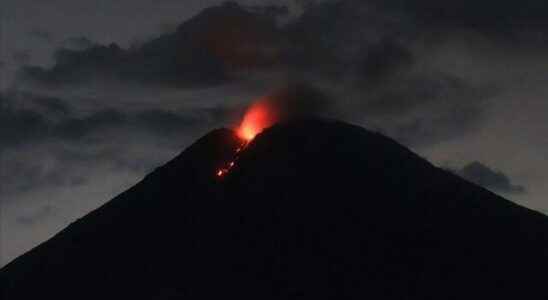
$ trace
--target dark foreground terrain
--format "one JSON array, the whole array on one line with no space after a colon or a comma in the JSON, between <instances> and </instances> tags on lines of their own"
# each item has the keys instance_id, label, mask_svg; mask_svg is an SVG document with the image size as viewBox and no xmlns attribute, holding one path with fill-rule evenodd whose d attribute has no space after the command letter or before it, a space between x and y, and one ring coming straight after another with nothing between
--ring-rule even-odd
<instances>
[{"instance_id":1,"label":"dark foreground terrain","mask_svg":"<svg viewBox=\"0 0 548 300\"><path fill-rule=\"evenodd\" d=\"M222 180L214 176L217 168L230 160L240 142L231 131L222 129L209 133L169 163L150 174L141 182L100 208L74 223L56 236L0 270L0 299L254 299L548 299L548 217L514 204L486 190L434 166L390 139L358 127L332 121L306 120L277 125L257 137L242 153L235 167Z\"/></svg>"}]
</instances>

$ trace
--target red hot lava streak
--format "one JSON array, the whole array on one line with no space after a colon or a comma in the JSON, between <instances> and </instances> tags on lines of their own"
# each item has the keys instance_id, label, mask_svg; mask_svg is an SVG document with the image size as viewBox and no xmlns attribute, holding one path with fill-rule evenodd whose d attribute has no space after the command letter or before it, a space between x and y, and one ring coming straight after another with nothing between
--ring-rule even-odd
<instances>
[{"instance_id":1,"label":"red hot lava streak","mask_svg":"<svg viewBox=\"0 0 548 300\"><path fill-rule=\"evenodd\" d=\"M243 143L236 151L234 159L225 166L219 169L216 174L219 178L225 176L235 165L239 154L255 136L267 128L271 126L276 122L277 116L275 111L271 105L266 101L260 101L251 105L246 112L240 126L236 129L236 133Z\"/></svg>"}]
</instances>

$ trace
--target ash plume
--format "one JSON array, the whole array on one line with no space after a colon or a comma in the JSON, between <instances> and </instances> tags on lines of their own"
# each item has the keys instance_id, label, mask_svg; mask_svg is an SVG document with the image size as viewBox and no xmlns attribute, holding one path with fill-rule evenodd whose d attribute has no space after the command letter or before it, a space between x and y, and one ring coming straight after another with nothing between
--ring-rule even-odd
<instances>
[{"instance_id":1,"label":"ash plume","mask_svg":"<svg viewBox=\"0 0 548 300\"><path fill-rule=\"evenodd\" d=\"M265 101L268 106L272 109L277 117L277 122L284 122L298 118L319 117L325 117L329 115L331 111L330 98L328 94L322 90L308 83L296 83L292 84L289 84L282 88L274 91L259 101Z\"/></svg>"}]
</instances>

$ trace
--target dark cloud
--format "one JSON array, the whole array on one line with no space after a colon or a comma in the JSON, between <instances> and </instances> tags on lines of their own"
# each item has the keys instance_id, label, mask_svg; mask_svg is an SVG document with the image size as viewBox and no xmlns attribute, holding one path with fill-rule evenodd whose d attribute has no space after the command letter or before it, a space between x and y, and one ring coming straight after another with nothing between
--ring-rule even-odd
<instances>
[{"instance_id":1,"label":"dark cloud","mask_svg":"<svg viewBox=\"0 0 548 300\"><path fill-rule=\"evenodd\" d=\"M49 42L48 43L53 41L53 37L51 33L47 31L40 29L36 29L28 32L29 36L33 37L33 38L47 42Z\"/></svg>"},{"instance_id":2,"label":"dark cloud","mask_svg":"<svg viewBox=\"0 0 548 300\"><path fill-rule=\"evenodd\" d=\"M43 96L25 92L12 92L0 94L0 153L7 148L14 147L24 144L31 144L42 141L63 132L58 128L64 126L59 124L66 123L70 118L73 112L69 105L63 100L55 97Z\"/></svg>"},{"instance_id":3,"label":"dark cloud","mask_svg":"<svg viewBox=\"0 0 548 300\"><path fill-rule=\"evenodd\" d=\"M101 109L85 114L78 113L63 99L22 92L12 92L0 95L0 159L4 160L2 170L10 173L2 174L3 185L10 186L12 191L24 191L46 185L65 185L83 180L72 178L69 166L80 167L86 166L91 167L94 163L105 162L117 165L121 168L129 166L133 169L140 168L131 163L132 159L146 160L140 166L148 169L151 165L145 157L125 157L128 144L138 143L144 150L153 145L166 149L171 146L178 149L185 144L187 138L216 124L226 122L230 110L220 107L174 111L158 109L143 109L131 112L110 108ZM42 149L36 156L28 157L21 154L36 151Z\"/></svg>"},{"instance_id":4,"label":"dark cloud","mask_svg":"<svg viewBox=\"0 0 548 300\"><path fill-rule=\"evenodd\" d=\"M5 93L0 94L0 107L2 107L6 110L10 110L17 115L17 112L21 113L25 111L38 113L49 119L65 116L72 113L72 109L66 101L60 98L16 89L6 90Z\"/></svg>"},{"instance_id":5,"label":"dark cloud","mask_svg":"<svg viewBox=\"0 0 548 300\"><path fill-rule=\"evenodd\" d=\"M466 134L478 127L492 91L468 82L457 75L432 68L423 68L417 65L426 54L416 48L425 33L420 30L428 22L443 22L434 17L427 18L427 0L400 6L398 1L361 1L348 0L311 2L302 16L284 25L279 25L275 18L288 12L275 6L264 9L244 7L232 2L209 8L181 24L173 31L129 49L124 49L115 44L106 46L96 44L83 37L67 40L64 47L56 51L53 68L25 67L21 73L23 78L50 85L66 85L86 83L95 80L125 80L146 83L170 84L178 87L221 84L231 79L233 73L249 70L269 70L273 67L285 69L292 78L305 82L310 79L309 74L321 85L341 82L343 93L333 93L332 101L341 101L350 93L360 94L351 103L343 102L340 115L360 115L370 120L381 119L380 125L391 135L409 145L431 144ZM102 110L84 118L70 118L49 127L52 135L65 139L82 138L109 128L136 128L158 134L196 126L196 120L173 112L156 110L129 115L121 111ZM473 8L467 3L456 7L452 20L464 17L462 11ZM34 124L40 124L39 117L35 116ZM487 14L481 7L477 14ZM472 19L463 19L463 23L469 24ZM433 3L434 12L440 6Z\"/></svg>"},{"instance_id":6,"label":"dark cloud","mask_svg":"<svg viewBox=\"0 0 548 300\"><path fill-rule=\"evenodd\" d=\"M165 84L185 86L189 84L204 85L222 81L225 75L221 63L205 49L195 48L185 49L178 52L176 48L167 48L162 45L153 45L159 48L140 49L142 51L131 51L123 49L114 43L108 46L94 46L81 51L65 49L59 49L55 55L56 64L50 69L35 66L23 68L20 77L35 82L50 85L64 85L79 84L94 81L104 81L121 80L148 83Z\"/></svg>"},{"instance_id":7,"label":"dark cloud","mask_svg":"<svg viewBox=\"0 0 548 300\"><path fill-rule=\"evenodd\" d=\"M162 22L158 25L158 29L162 32L170 33L175 32L179 24L175 22Z\"/></svg>"},{"instance_id":8,"label":"dark cloud","mask_svg":"<svg viewBox=\"0 0 548 300\"><path fill-rule=\"evenodd\" d=\"M189 115L185 117L173 112L158 110L149 110L137 114L134 118L133 122L137 124L137 126L142 126L156 135L174 135L183 133L188 131L189 128L193 129L199 125L201 120L199 115Z\"/></svg>"},{"instance_id":9,"label":"dark cloud","mask_svg":"<svg viewBox=\"0 0 548 300\"><path fill-rule=\"evenodd\" d=\"M402 122L394 122L394 126L387 125L387 133L406 145L413 146L428 146L463 136L479 128L482 120L483 109L472 105L456 106L445 109L441 109L432 115L426 113Z\"/></svg>"},{"instance_id":10,"label":"dark cloud","mask_svg":"<svg viewBox=\"0 0 548 300\"><path fill-rule=\"evenodd\" d=\"M146 110L134 113L126 113L113 109L105 109L93 113L84 117L75 117L66 119L52 126L51 132L53 137L59 138L65 140L80 140L92 137L96 138L110 131L114 131L127 130L128 132L149 134L155 137L169 138L170 137L189 133L204 125L204 123L214 118L209 110L196 110L185 112L176 112L157 109Z\"/></svg>"},{"instance_id":11,"label":"dark cloud","mask_svg":"<svg viewBox=\"0 0 548 300\"><path fill-rule=\"evenodd\" d=\"M128 49L122 49L114 43L108 46L94 45L82 50L60 49L55 54L55 64L50 70L39 67L25 67L22 72L24 78L50 85L68 85L98 80L126 80L144 83L160 83L181 87L215 85L234 79L233 74L251 70L269 71L273 68L282 69L297 81L321 81L318 85L338 83L345 85L342 93L334 93L334 102L348 97L348 93L363 94L338 115L361 114L369 119L384 118L398 118L386 131L407 144L424 144L437 142L467 133L478 125L488 93L454 74L440 70L420 68L417 64L425 54L416 49L422 33L416 19L415 9L397 12L397 6L370 1L362 2L348 1L325 1L318 4L308 4L308 10L297 19L284 25L276 24L276 16L283 15L285 10L274 7L264 9L246 8L231 2L207 9L177 27L175 31ZM79 119L70 130L62 130L70 135L80 135L86 126ZM436 106L438 110L417 115L413 110ZM129 122L120 120L126 116L118 116L120 124ZM142 122L149 120L140 116Z\"/></svg>"},{"instance_id":12,"label":"dark cloud","mask_svg":"<svg viewBox=\"0 0 548 300\"><path fill-rule=\"evenodd\" d=\"M327 1L316 4L308 4L309 8L300 19L287 27L293 45L299 45L301 52L292 49L292 57L299 61L296 65L313 70L314 74L327 74L325 82L342 86L334 98L342 102L343 115L350 115L374 125L407 145L416 146L430 145L465 135L479 128L490 99L499 92L492 87L470 82L463 77L435 67L425 67L424 61L428 61L430 55L424 48L423 41L432 33L422 29L423 23L413 11L398 6L395 1L346 1ZM448 38L461 38L457 34L447 30ZM353 94L359 95L352 100L343 100Z\"/></svg>"},{"instance_id":13,"label":"dark cloud","mask_svg":"<svg viewBox=\"0 0 548 300\"><path fill-rule=\"evenodd\" d=\"M34 143L51 139L58 139L64 141L84 141L89 138L97 138L103 135L108 136L108 132L124 130L135 133L144 133L156 136L168 137L191 132L212 121L218 121L227 117L228 111L223 109L199 109L179 112L156 109L145 110L132 113L125 112L115 109L102 109L86 115L80 116L74 113L70 106L62 100L57 98L26 94L26 100L35 104L33 106L21 108L12 101L6 100L5 96L0 98L0 143L3 147L16 146L25 143Z\"/></svg>"},{"instance_id":14,"label":"dark cloud","mask_svg":"<svg viewBox=\"0 0 548 300\"><path fill-rule=\"evenodd\" d=\"M64 40L61 44L61 48L69 50L78 51L82 51L87 49L90 48L96 44L86 37L80 36L78 37L71 37Z\"/></svg>"},{"instance_id":15,"label":"dark cloud","mask_svg":"<svg viewBox=\"0 0 548 300\"><path fill-rule=\"evenodd\" d=\"M410 146L422 146L435 144L444 141L463 136L476 130L483 124L486 109L490 106L489 101L496 92L489 88L476 86L465 81L460 78L441 73L434 73L429 75L417 74L396 77L384 82L371 91L369 97L359 104L357 111L361 112L374 123L378 119L377 126L384 129L386 133L403 143Z\"/></svg>"},{"instance_id":16,"label":"dark cloud","mask_svg":"<svg viewBox=\"0 0 548 300\"><path fill-rule=\"evenodd\" d=\"M28 64L31 58L31 51L29 50L20 50L22 51L17 51L12 54L12 57L14 61L20 64Z\"/></svg>"},{"instance_id":17,"label":"dark cloud","mask_svg":"<svg viewBox=\"0 0 548 300\"><path fill-rule=\"evenodd\" d=\"M494 170L479 162L475 161L465 166L456 172L460 176L474 183L495 191L509 193L525 193L526 191L523 186L513 184L507 175L499 171Z\"/></svg>"},{"instance_id":18,"label":"dark cloud","mask_svg":"<svg viewBox=\"0 0 548 300\"><path fill-rule=\"evenodd\" d=\"M115 78L118 66L125 56L125 51L115 44L107 46L97 46L87 49L81 51L62 48L58 49L55 54L55 65L50 69L37 66L28 66L21 69L20 76L25 79L29 79L36 82L51 85L67 85L101 78L101 76L109 76L106 78Z\"/></svg>"},{"instance_id":19,"label":"dark cloud","mask_svg":"<svg viewBox=\"0 0 548 300\"><path fill-rule=\"evenodd\" d=\"M196 16L178 26L175 30L128 49L123 49L117 45L97 45L84 38L72 38L63 48L58 50L55 57L56 64L50 69L31 67L23 69L22 77L46 84L72 84L107 78L184 86L218 84L230 79L233 71L282 66L289 68L303 68L309 72L319 72L335 75L352 71L363 77L365 82L375 84L389 76L413 65L416 57L411 48L434 31L448 39L460 36L460 31L466 31L503 34L533 28L544 31L548 23L542 0L526 0L525 4L515 5L508 1L484 1L480 3L468 0L451 3L443 3L430 0L423 0L404 3L398 0L381 1L375 0L366 1L347 0L343 1L322 1L317 4L309 3L304 14L294 21L282 26L275 21L278 16L287 14L287 8L272 6L264 8L244 7L232 2L206 9Z\"/></svg>"},{"instance_id":20,"label":"dark cloud","mask_svg":"<svg viewBox=\"0 0 548 300\"><path fill-rule=\"evenodd\" d=\"M228 72L235 68L270 65L277 59L276 41L278 32L275 25L275 20L268 16L272 12L250 12L233 3L227 3L221 6L209 8L193 18L179 25L174 33L169 33L130 49L123 49L116 44L111 44L107 46L97 45L77 50L62 48L55 53L55 64L52 68L32 67L23 68L21 78L45 84L63 85L79 83L95 80L113 79L166 84L178 86L200 86L220 83L228 80Z\"/></svg>"},{"instance_id":21,"label":"dark cloud","mask_svg":"<svg viewBox=\"0 0 548 300\"><path fill-rule=\"evenodd\" d=\"M77 165L65 165L63 157L47 156L51 153L47 155L41 155L39 159L18 159L13 156L9 159L0 157L4 168L0 172L1 186L4 194L19 193L24 193L47 187L72 187L85 184L88 180L84 174L78 174L77 170L82 166L81 162Z\"/></svg>"},{"instance_id":22,"label":"dark cloud","mask_svg":"<svg viewBox=\"0 0 548 300\"><path fill-rule=\"evenodd\" d=\"M331 109L330 104L331 100L329 95L317 87L303 82L290 84L271 93L262 99L268 102L271 109L276 110L277 118L281 121L289 119L313 116L319 116L328 114L329 110Z\"/></svg>"},{"instance_id":23,"label":"dark cloud","mask_svg":"<svg viewBox=\"0 0 548 300\"><path fill-rule=\"evenodd\" d=\"M113 44L108 46L92 45L87 40L85 49L62 48L57 51L55 57L56 63L53 68L30 67L23 70L23 77L44 83L68 84L82 82L104 77L149 82L159 82L184 85L221 83L230 78L232 73L252 69L267 69L275 66L317 73L321 76L353 72L365 82L375 84L402 69L411 67L415 58L408 44L415 36L414 27L379 10L371 3L355 5L354 1L328 1L316 6L312 5L299 19L282 26L276 22L278 16L287 14L287 8L272 6L264 8L244 7L232 2L206 9L196 16L178 26L174 32L168 33L127 50Z\"/></svg>"},{"instance_id":24,"label":"dark cloud","mask_svg":"<svg viewBox=\"0 0 548 300\"><path fill-rule=\"evenodd\" d=\"M432 0L421 0L414 1L403 7L401 7L399 1L383 1L384 4L392 8L402 8L411 13L426 26L438 26L443 25L460 29L465 28L473 30L480 30L487 31L491 33L499 33L510 30L519 30L535 28L548 28L548 12L544 9L546 4L543 0L525 0L518 3L508 0L498 1L492 0L477 2L479 1L465 0L456 2L444 3Z\"/></svg>"},{"instance_id":25,"label":"dark cloud","mask_svg":"<svg viewBox=\"0 0 548 300\"><path fill-rule=\"evenodd\" d=\"M365 54L365 57L361 66L365 82L370 85L380 84L382 80L388 78L401 71L413 65L414 61L414 56L409 49L393 40L385 39L371 46Z\"/></svg>"},{"instance_id":26,"label":"dark cloud","mask_svg":"<svg viewBox=\"0 0 548 300\"><path fill-rule=\"evenodd\" d=\"M0 149L5 149L5 147L26 143L42 136L47 133L48 123L44 116L32 110L16 108L13 102L9 101L5 96L0 95Z\"/></svg>"},{"instance_id":27,"label":"dark cloud","mask_svg":"<svg viewBox=\"0 0 548 300\"><path fill-rule=\"evenodd\" d=\"M371 114L386 115L399 115L422 106L430 106L434 105L447 106L481 106L483 100L491 96L492 91L486 87L482 88L475 86L456 76L442 73L434 73L424 74L418 73L390 78L377 85L374 90L369 90L372 95L372 99L364 104L363 110Z\"/></svg>"},{"instance_id":28,"label":"dark cloud","mask_svg":"<svg viewBox=\"0 0 548 300\"><path fill-rule=\"evenodd\" d=\"M40 111L44 114L50 116L67 116L73 113L72 108L66 102L59 98L45 96L35 95L31 95L28 96L34 105L36 110Z\"/></svg>"},{"instance_id":29,"label":"dark cloud","mask_svg":"<svg viewBox=\"0 0 548 300\"><path fill-rule=\"evenodd\" d=\"M519 3L509 0L500 1L492 0L479 1L467 0L446 2L431 0L403 1L397 0L372 0L366 1L353 0L333 1L341 2L354 6L372 5L385 14L395 16L405 17L418 35L427 35L434 34L439 38L451 38L467 32L478 33L486 37L509 42L538 43L538 36L523 34L534 32L548 32L548 13L545 8L545 2L541 0L526 0ZM546 44L546 39L542 42Z\"/></svg>"}]
</instances>

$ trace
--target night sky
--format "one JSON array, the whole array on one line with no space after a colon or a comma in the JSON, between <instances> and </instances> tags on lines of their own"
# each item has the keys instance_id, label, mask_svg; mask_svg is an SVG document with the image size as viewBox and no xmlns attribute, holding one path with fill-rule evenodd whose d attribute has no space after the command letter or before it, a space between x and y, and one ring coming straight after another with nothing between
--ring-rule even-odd
<instances>
[{"instance_id":1,"label":"night sky","mask_svg":"<svg viewBox=\"0 0 548 300\"><path fill-rule=\"evenodd\" d=\"M329 99L320 107L309 107L321 115L356 123L394 138L434 163L525 206L548 214L548 117L548 11L544 0L503 1L499 0L471 1L402 0L290 1L240 1L241 5L210 0L107 1L53 0L47 1L3 0L1 7L0 78L0 265L7 263L129 187L213 128L234 125L250 102L296 83L315 88Z\"/></svg>"}]
</instances>

